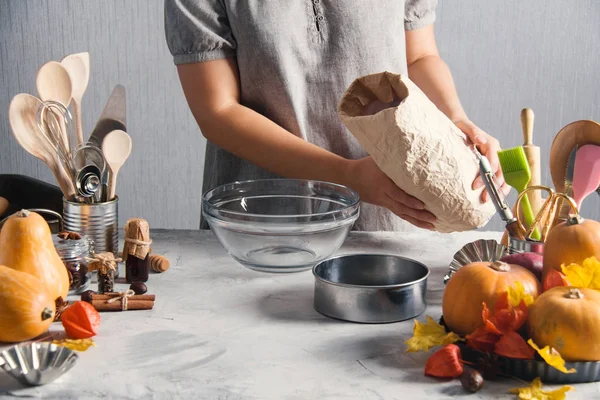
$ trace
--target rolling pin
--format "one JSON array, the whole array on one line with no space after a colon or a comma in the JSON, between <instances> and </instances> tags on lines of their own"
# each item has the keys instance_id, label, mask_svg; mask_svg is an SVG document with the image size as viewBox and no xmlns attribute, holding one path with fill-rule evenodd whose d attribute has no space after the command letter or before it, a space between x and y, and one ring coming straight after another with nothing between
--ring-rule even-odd
<instances>
[{"instance_id":1,"label":"rolling pin","mask_svg":"<svg viewBox=\"0 0 600 400\"><path fill-rule=\"evenodd\" d=\"M534 145L532 139L533 134L534 114L532 110L528 108L526 108L521 111L521 121L524 140L523 148L531 171L531 178L528 184L528 187L541 185L540 151L539 147ZM541 191L534 191L527 194L533 214L537 215L542 205Z\"/></svg>"}]
</instances>

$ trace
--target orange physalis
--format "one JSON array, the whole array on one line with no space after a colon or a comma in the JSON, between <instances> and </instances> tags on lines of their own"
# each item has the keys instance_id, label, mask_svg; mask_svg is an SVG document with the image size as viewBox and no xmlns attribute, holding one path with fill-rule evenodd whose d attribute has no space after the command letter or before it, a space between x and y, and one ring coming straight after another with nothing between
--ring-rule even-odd
<instances>
[{"instance_id":1,"label":"orange physalis","mask_svg":"<svg viewBox=\"0 0 600 400\"><path fill-rule=\"evenodd\" d=\"M570 286L564 274L558 270L552 269L544 276L543 285L543 291L546 291L558 286Z\"/></svg>"},{"instance_id":2,"label":"orange physalis","mask_svg":"<svg viewBox=\"0 0 600 400\"><path fill-rule=\"evenodd\" d=\"M67 308L62 314L61 320L66 333L71 337L75 339L84 339L92 337L96 335L98 327L100 323L100 315L92 305L86 302L81 301L77 301Z\"/></svg>"},{"instance_id":3,"label":"orange physalis","mask_svg":"<svg viewBox=\"0 0 600 400\"><path fill-rule=\"evenodd\" d=\"M512 331L504 334L495 345L494 352L499 355L512 358L525 359L534 359L535 351L517 332Z\"/></svg>"},{"instance_id":4,"label":"orange physalis","mask_svg":"<svg viewBox=\"0 0 600 400\"><path fill-rule=\"evenodd\" d=\"M425 375L441 378L455 378L459 376L463 373L463 366L460 357L460 348L454 344L447 344L431 355L428 360L425 367Z\"/></svg>"},{"instance_id":5,"label":"orange physalis","mask_svg":"<svg viewBox=\"0 0 600 400\"><path fill-rule=\"evenodd\" d=\"M528 312L527 306L523 298L517 307L512 307L510 301L508 292L504 292L498 299L496 303L493 315L485 303L483 303L482 318L483 322L483 326L466 336L468 346L474 349L485 352L495 352L497 343L508 333L514 333L522 327L527 320ZM501 345L501 351L507 352L506 344ZM507 340L517 340L508 338Z\"/></svg>"}]
</instances>

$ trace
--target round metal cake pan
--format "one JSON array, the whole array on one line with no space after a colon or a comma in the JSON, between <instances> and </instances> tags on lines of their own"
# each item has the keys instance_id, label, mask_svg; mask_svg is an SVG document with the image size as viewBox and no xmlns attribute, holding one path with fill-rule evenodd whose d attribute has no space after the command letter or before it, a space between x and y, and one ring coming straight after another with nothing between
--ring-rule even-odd
<instances>
[{"instance_id":1,"label":"round metal cake pan","mask_svg":"<svg viewBox=\"0 0 600 400\"><path fill-rule=\"evenodd\" d=\"M314 295L314 307L316 311L331 318L360 323L388 323L401 321L413 318L424 312L427 306L426 301L427 278L430 272L428 267L414 260L397 256L384 254L356 254L333 257L318 264L312 269L315 278Z\"/></svg>"}]
</instances>

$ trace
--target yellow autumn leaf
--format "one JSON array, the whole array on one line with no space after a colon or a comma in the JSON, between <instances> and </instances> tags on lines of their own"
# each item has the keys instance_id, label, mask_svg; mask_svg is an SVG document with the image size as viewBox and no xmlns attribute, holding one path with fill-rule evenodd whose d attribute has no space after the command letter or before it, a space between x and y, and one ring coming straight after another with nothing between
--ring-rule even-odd
<instances>
[{"instance_id":1,"label":"yellow autumn leaf","mask_svg":"<svg viewBox=\"0 0 600 400\"><path fill-rule=\"evenodd\" d=\"M514 388L509 390L510 393L517 394L519 399L524 400L563 400L566 396L566 392L571 390L575 390L574 387L568 385L564 386L552 391L542 390L542 383L539 377L536 377L531 383L529 387Z\"/></svg>"},{"instance_id":2,"label":"yellow autumn leaf","mask_svg":"<svg viewBox=\"0 0 600 400\"><path fill-rule=\"evenodd\" d=\"M571 374L569 373L574 373L577 371L573 368L567 370L565 366L565 360L561 356L556 349L546 346L541 349L534 343L532 339L528 339L528 344L537 351L537 352L544 360L548 364L564 373Z\"/></svg>"},{"instance_id":3,"label":"yellow autumn leaf","mask_svg":"<svg viewBox=\"0 0 600 400\"><path fill-rule=\"evenodd\" d=\"M589 288L597 290L600 290L600 261L592 256L583 261L582 265L574 263L567 265L563 264L561 267L563 273L570 286L581 288Z\"/></svg>"},{"instance_id":4,"label":"yellow autumn leaf","mask_svg":"<svg viewBox=\"0 0 600 400\"><path fill-rule=\"evenodd\" d=\"M436 322L429 316L426 317L427 320L425 324L414 319L413 337L404 342L408 346L406 352L428 351L432 347L440 346L453 343L460 340L460 336L453 332L447 333L444 327Z\"/></svg>"},{"instance_id":5,"label":"yellow autumn leaf","mask_svg":"<svg viewBox=\"0 0 600 400\"><path fill-rule=\"evenodd\" d=\"M510 303L512 307L518 307L522 300L524 300L526 306L530 306L534 301L533 296L525 292L525 289L523 285L519 280L514 283L514 287L508 286L508 298Z\"/></svg>"},{"instance_id":6,"label":"yellow autumn leaf","mask_svg":"<svg viewBox=\"0 0 600 400\"><path fill-rule=\"evenodd\" d=\"M66 347L74 351L78 351L82 352L87 350L90 347L97 347L92 339L62 339L60 340L53 340L52 343L57 345Z\"/></svg>"}]
</instances>

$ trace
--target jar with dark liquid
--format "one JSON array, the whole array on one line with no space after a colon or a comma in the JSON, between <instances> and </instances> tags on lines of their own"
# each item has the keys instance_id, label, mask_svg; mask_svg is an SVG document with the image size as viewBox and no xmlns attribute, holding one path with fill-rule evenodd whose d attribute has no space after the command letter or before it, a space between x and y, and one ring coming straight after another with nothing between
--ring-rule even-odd
<instances>
[{"instance_id":1,"label":"jar with dark liquid","mask_svg":"<svg viewBox=\"0 0 600 400\"><path fill-rule=\"evenodd\" d=\"M148 281L149 277L149 259L150 253L149 251L144 260L130 254L127 256L125 264L126 280L128 283L139 282L144 282Z\"/></svg>"}]
</instances>

